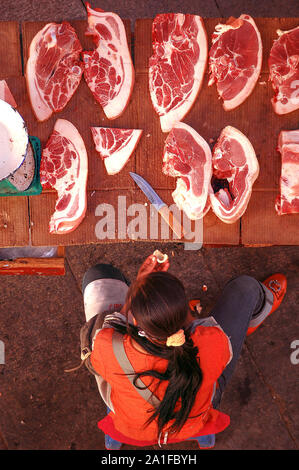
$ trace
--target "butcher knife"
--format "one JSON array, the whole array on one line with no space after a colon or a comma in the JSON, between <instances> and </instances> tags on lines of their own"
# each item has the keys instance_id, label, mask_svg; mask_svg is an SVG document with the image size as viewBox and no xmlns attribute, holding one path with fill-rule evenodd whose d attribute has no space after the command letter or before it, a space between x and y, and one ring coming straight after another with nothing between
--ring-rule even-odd
<instances>
[{"instance_id":1,"label":"butcher knife","mask_svg":"<svg viewBox=\"0 0 299 470\"><path fill-rule=\"evenodd\" d=\"M132 178L142 191L161 216L167 223L172 230L177 236L180 240L184 234L185 236L185 231L181 223L169 209L165 202L162 201L162 200L147 181L142 177L136 173L130 172L130 175Z\"/></svg>"}]
</instances>

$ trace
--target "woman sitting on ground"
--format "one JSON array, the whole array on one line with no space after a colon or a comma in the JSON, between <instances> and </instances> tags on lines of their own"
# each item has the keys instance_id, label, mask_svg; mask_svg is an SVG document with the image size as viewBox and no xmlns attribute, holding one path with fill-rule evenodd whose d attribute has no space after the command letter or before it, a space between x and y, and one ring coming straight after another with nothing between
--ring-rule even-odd
<instances>
[{"instance_id":1,"label":"woman sitting on ground","mask_svg":"<svg viewBox=\"0 0 299 470\"><path fill-rule=\"evenodd\" d=\"M101 313L104 323L92 339L93 346L90 361L96 373L100 392L108 407L109 414L98 424L105 434L105 445L107 449L119 449L123 443L140 446L171 443L192 439L197 441L200 447L214 447L216 434L229 426L229 416L218 410L223 391L234 370L246 336L256 330L264 320L279 306L286 291L286 278L281 274L273 275L262 283L249 276L243 275L228 282L209 317L201 318L193 312L186 297L184 286L179 279L167 272L169 267L168 261L161 265L154 256L149 256L140 269L137 278L130 287L121 272L110 265L97 265L87 272L83 281L84 302L87 321ZM126 374L115 354L113 343L114 331L120 332L124 348L122 355L127 357L132 368L131 376ZM150 391L148 400L143 395L144 388Z\"/></svg>"}]
</instances>

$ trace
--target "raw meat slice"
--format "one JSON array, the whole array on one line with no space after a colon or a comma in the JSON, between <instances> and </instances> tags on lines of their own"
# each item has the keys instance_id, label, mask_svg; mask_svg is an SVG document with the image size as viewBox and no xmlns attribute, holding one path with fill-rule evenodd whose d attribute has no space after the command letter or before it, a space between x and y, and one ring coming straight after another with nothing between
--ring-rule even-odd
<instances>
[{"instance_id":1,"label":"raw meat slice","mask_svg":"<svg viewBox=\"0 0 299 470\"><path fill-rule=\"evenodd\" d=\"M105 166L108 174L111 175L118 173L125 165L134 151L141 137L142 130L134 129L122 129L98 127L91 127L92 134L96 149L104 161Z\"/></svg>"},{"instance_id":2,"label":"raw meat slice","mask_svg":"<svg viewBox=\"0 0 299 470\"><path fill-rule=\"evenodd\" d=\"M133 90L135 75L132 61L127 42L126 32L122 20L118 15L98 9L92 9L88 3L86 3L88 18L88 27L86 35L91 35L97 48L93 51L83 52L82 55L84 63L84 77L94 97L102 107L105 114L108 119L115 119L123 113L127 106Z\"/></svg>"},{"instance_id":3,"label":"raw meat slice","mask_svg":"<svg viewBox=\"0 0 299 470\"><path fill-rule=\"evenodd\" d=\"M295 130L291 131L281 131L278 140L278 150L281 154L282 167L281 167L280 190L280 194L276 201L275 207L278 214L281 215L293 213L299 213L299 130Z\"/></svg>"},{"instance_id":4,"label":"raw meat slice","mask_svg":"<svg viewBox=\"0 0 299 470\"><path fill-rule=\"evenodd\" d=\"M209 195L211 203L212 209L217 216L225 223L235 223L245 212L252 193L252 186L259 173L259 165L252 145L246 136L237 129L228 125L222 131L213 149L212 163L213 167L213 173L211 181L212 190Z\"/></svg>"},{"instance_id":5,"label":"raw meat slice","mask_svg":"<svg viewBox=\"0 0 299 470\"><path fill-rule=\"evenodd\" d=\"M160 117L160 123L163 132L169 132L176 122L181 121L193 106L201 87L207 63L208 51L207 36L202 18L196 15L171 13L169 14L160 14L155 17L152 27L153 53L149 61L149 89L153 107Z\"/></svg>"},{"instance_id":6,"label":"raw meat slice","mask_svg":"<svg viewBox=\"0 0 299 470\"><path fill-rule=\"evenodd\" d=\"M20 114L8 103L0 99L0 181L6 178L17 170L22 164L26 156L29 139L27 129L24 121Z\"/></svg>"},{"instance_id":7,"label":"raw meat slice","mask_svg":"<svg viewBox=\"0 0 299 470\"><path fill-rule=\"evenodd\" d=\"M270 78L275 94L271 101L275 112L278 114L285 114L293 111L299 108L299 26L289 31L276 30L279 38L275 40L271 49L269 59Z\"/></svg>"},{"instance_id":8,"label":"raw meat slice","mask_svg":"<svg viewBox=\"0 0 299 470\"><path fill-rule=\"evenodd\" d=\"M49 225L49 229L50 233L65 234L76 229L83 219L85 215L87 204L86 190L88 171L88 159L86 149L83 140L74 125L68 121L63 119L58 119L55 125L52 133L43 151L42 156L40 172L40 180L44 189L54 188L58 194L58 198L55 207L55 211L51 218Z\"/></svg>"},{"instance_id":9,"label":"raw meat slice","mask_svg":"<svg viewBox=\"0 0 299 470\"><path fill-rule=\"evenodd\" d=\"M212 173L212 157L210 148L207 142L191 127L183 123L177 123L170 132L165 142L162 172L169 176L178 177L176 188L172 195L174 201L177 205L179 209L184 211L191 220L199 219L203 217L209 209L209 205L207 200L210 181Z\"/></svg>"},{"instance_id":10,"label":"raw meat slice","mask_svg":"<svg viewBox=\"0 0 299 470\"><path fill-rule=\"evenodd\" d=\"M5 80L0 80L0 99L5 101L10 104L13 108L17 108L17 104Z\"/></svg>"},{"instance_id":11,"label":"raw meat slice","mask_svg":"<svg viewBox=\"0 0 299 470\"><path fill-rule=\"evenodd\" d=\"M29 49L29 57L26 68L26 79L28 92L32 107L38 121L45 121L55 112L61 111L67 104L73 95L79 85L83 71L83 66L80 60L80 55L82 48L74 29L66 21L60 24L52 23L47 24L43 29L39 31L33 39Z\"/></svg>"},{"instance_id":12,"label":"raw meat slice","mask_svg":"<svg viewBox=\"0 0 299 470\"><path fill-rule=\"evenodd\" d=\"M212 46L209 53L209 65L210 79L208 85L211 86L215 81L219 96L223 101L223 106L226 111L234 109L244 102L254 89L261 70L262 60L262 43L260 34L254 20L248 15L243 14L238 19L230 18L226 24L218 24L212 37Z\"/></svg>"}]
</instances>

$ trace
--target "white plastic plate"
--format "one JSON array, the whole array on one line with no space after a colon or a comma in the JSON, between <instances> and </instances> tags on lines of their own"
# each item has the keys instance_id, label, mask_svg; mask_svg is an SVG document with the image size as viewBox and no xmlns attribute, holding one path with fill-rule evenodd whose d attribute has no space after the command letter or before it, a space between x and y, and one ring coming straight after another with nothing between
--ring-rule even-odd
<instances>
[{"instance_id":1,"label":"white plastic plate","mask_svg":"<svg viewBox=\"0 0 299 470\"><path fill-rule=\"evenodd\" d=\"M0 180L6 178L19 168L22 164L25 158L27 151L28 141L29 141L27 129L24 121L20 114L10 105L6 102L0 99Z\"/></svg>"}]
</instances>

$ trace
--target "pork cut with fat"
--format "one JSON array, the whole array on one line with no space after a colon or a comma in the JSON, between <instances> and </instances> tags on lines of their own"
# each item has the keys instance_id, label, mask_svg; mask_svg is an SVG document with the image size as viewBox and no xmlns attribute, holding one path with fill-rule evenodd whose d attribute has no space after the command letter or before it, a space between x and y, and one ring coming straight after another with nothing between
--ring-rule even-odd
<instances>
[{"instance_id":1,"label":"pork cut with fat","mask_svg":"<svg viewBox=\"0 0 299 470\"><path fill-rule=\"evenodd\" d=\"M211 182L211 188L209 196L212 209L219 219L226 223L235 223L245 212L252 193L252 186L259 173L259 166L253 146L246 136L237 129L228 125L222 131L213 149L212 158L213 172Z\"/></svg>"},{"instance_id":2,"label":"pork cut with fat","mask_svg":"<svg viewBox=\"0 0 299 470\"><path fill-rule=\"evenodd\" d=\"M26 77L27 87L32 108L38 121L45 121L55 112L61 111L67 104L73 95L79 85L83 70L80 55L82 48L74 29L68 22L62 22L61 24L49 23L35 35L30 45L29 52L29 56L26 67Z\"/></svg>"},{"instance_id":3,"label":"pork cut with fat","mask_svg":"<svg viewBox=\"0 0 299 470\"><path fill-rule=\"evenodd\" d=\"M114 128L92 127L91 130L96 149L103 160L108 174L112 175L120 172L127 162L134 151L139 141L143 131L138 129L122 129Z\"/></svg>"},{"instance_id":4,"label":"pork cut with fat","mask_svg":"<svg viewBox=\"0 0 299 470\"><path fill-rule=\"evenodd\" d=\"M200 219L205 215L209 208L208 193L212 172L212 157L210 148L208 144L192 127L182 123L177 123L170 132L165 142L162 172L167 175L178 178L175 191L172 193L173 199L179 209L183 210L191 220Z\"/></svg>"},{"instance_id":5,"label":"pork cut with fat","mask_svg":"<svg viewBox=\"0 0 299 470\"><path fill-rule=\"evenodd\" d=\"M280 189L280 195L277 197L275 207L278 215L281 215L295 213L299 213L299 130L293 130L291 131L281 131L278 140L278 150L281 155L281 166Z\"/></svg>"},{"instance_id":6,"label":"pork cut with fat","mask_svg":"<svg viewBox=\"0 0 299 470\"><path fill-rule=\"evenodd\" d=\"M152 103L155 110L160 117L160 123L163 132L169 132L176 122L181 121L193 106L201 87L207 62L208 52L207 36L202 18L196 15L168 13L170 14L160 14L155 17L152 28L153 54L149 61L149 87Z\"/></svg>"},{"instance_id":7,"label":"pork cut with fat","mask_svg":"<svg viewBox=\"0 0 299 470\"><path fill-rule=\"evenodd\" d=\"M40 172L40 180L44 189L54 188L57 192L58 196L55 207L55 211L51 218L49 225L49 229L50 233L65 234L76 229L83 219L85 215L87 204L87 198L86 191L88 171L88 158L84 142L78 131L72 123L63 119L58 119L54 127L53 132L48 141L42 153Z\"/></svg>"},{"instance_id":8,"label":"pork cut with fat","mask_svg":"<svg viewBox=\"0 0 299 470\"><path fill-rule=\"evenodd\" d=\"M275 112L280 115L291 112L299 108L299 26L289 31L277 31L279 38L275 40L271 49L269 59L270 78L275 94L271 101Z\"/></svg>"},{"instance_id":9,"label":"pork cut with fat","mask_svg":"<svg viewBox=\"0 0 299 470\"><path fill-rule=\"evenodd\" d=\"M254 89L261 70L262 60L262 43L259 31L253 19L248 15L243 14L238 19L230 18L226 24L218 24L212 37L212 46L209 53L209 70L210 74L209 87L215 82L219 96L223 101L223 106L226 111L234 109L244 102Z\"/></svg>"},{"instance_id":10,"label":"pork cut with fat","mask_svg":"<svg viewBox=\"0 0 299 470\"><path fill-rule=\"evenodd\" d=\"M125 28L123 23L120 17L114 13L108 12L98 9L92 9L88 3L86 3L88 18L88 28L86 34L92 37L96 46L95 51L84 51L82 55L84 63L84 77L94 97L102 107L104 112L108 119L115 119L123 113L129 102L133 90L135 74L130 52L128 46Z\"/></svg>"}]
</instances>

